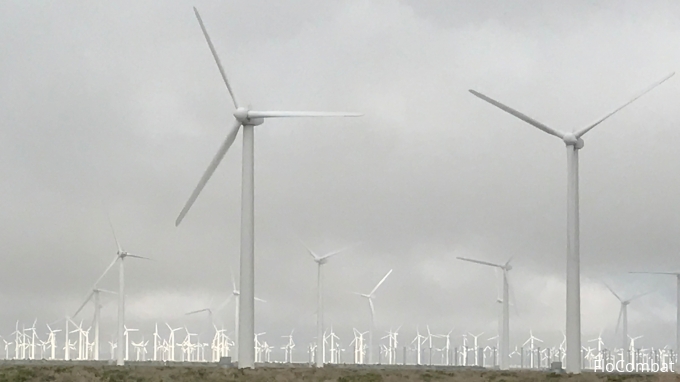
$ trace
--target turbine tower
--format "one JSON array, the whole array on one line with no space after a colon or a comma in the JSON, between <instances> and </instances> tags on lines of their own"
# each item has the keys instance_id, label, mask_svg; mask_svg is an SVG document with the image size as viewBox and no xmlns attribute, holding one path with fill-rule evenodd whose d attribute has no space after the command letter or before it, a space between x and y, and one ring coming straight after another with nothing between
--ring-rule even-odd
<instances>
[{"instance_id":1,"label":"turbine tower","mask_svg":"<svg viewBox=\"0 0 680 382\"><path fill-rule=\"evenodd\" d=\"M329 258L346 250L351 247L346 247L342 249L320 256L313 252L305 243L300 240L302 244L307 250L317 264L318 265L317 270L317 349L323 349L323 304L322 281L322 265L326 264ZM315 352L315 367L323 367L323 356L322 352Z\"/></svg>"},{"instance_id":2,"label":"turbine tower","mask_svg":"<svg viewBox=\"0 0 680 382\"><path fill-rule=\"evenodd\" d=\"M369 334L368 362L369 364L373 364L373 336L375 324L375 312L374 308L373 299L376 291L392 272L392 268L380 281L373 289L369 294L355 293L361 296L367 298L369 303L371 316L371 324Z\"/></svg>"},{"instance_id":3,"label":"turbine tower","mask_svg":"<svg viewBox=\"0 0 680 382\"><path fill-rule=\"evenodd\" d=\"M112 294L116 294L116 293L98 288L96 284L92 287L91 291L84 301L74 314L70 317L75 318L90 300L92 300L94 305L94 317L93 321L94 331L94 343L93 360L99 360L100 348L99 342L101 309L102 306L100 302L100 293L102 292Z\"/></svg>"},{"instance_id":4,"label":"turbine tower","mask_svg":"<svg viewBox=\"0 0 680 382\"><path fill-rule=\"evenodd\" d=\"M354 113L341 113L285 111L255 111L238 103L221 63L197 9L193 7L196 17L236 109L233 114L235 118L227 136L205 172L176 220L178 226L214 172L228 150L233 143L239 130L243 126L241 222L240 286L239 332L237 336L239 344L252 344L255 338L254 327L254 127L263 123L265 118L294 117L352 117L362 115ZM238 368L254 368L255 362L254 346L238 346Z\"/></svg>"},{"instance_id":5,"label":"turbine tower","mask_svg":"<svg viewBox=\"0 0 680 382\"><path fill-rule=\"evenodd\" d=\"M502 321L499 353L500 357L500 361L499 364L500 370L509 370L509 291L508 272L513 268L510 264L512 257L503 265L462 257L456 257L461 260L480 264L493 267L500 268L503 272L503 287L502 308Z\"/></svg>"},{"instance_id":6,"label":"turbine tower","mask_svg":"<svg viewBox=\"0 0 680 382\"><path fill-rule=\"evenodd\" d=\"M620 310L615 331L618 332L619 327L622 323L622 348L625 352L628 347L628 319L627 308L631 301L638 298L652 293L652 291L637 295L624 301L618 294L617 295L609 285L605 284L605 285L611 292L620 302Z\"/></svg>"},{"instance_id":7,"label":"turbine tower","mask_svg":"<svg viewBox=\"0 0 680 382\"><path fill-rule=\"evenodd\" d=\"M472 94L510 114L530 124L547 133L558 137L566 144L567 152L567 260L566 283L566 330L567 344L566 371L570 373L580 373L582 368L581 361L581 338L580 289L579 218L578 151L585 145L582 136L626 106L642 96L674 75L671 73L622 105L582 129L571 132L565 132L554 129L526 115L474 90L469 90Z\"/></svg>"},{"instance_id":8,"label":"turbine tower","mask_svg":"<svg viewBox=\"0 0 680 382\"><path fill-rule=\"evenodd\" d=\"M680 354L680 272L648 272L640 271L638 272L630 272L628 273L641 274L669 275L672 275L676 277L676 353ZM680 368L676 368L676 372L680 374Z\"/></svg>"}]
</instances>

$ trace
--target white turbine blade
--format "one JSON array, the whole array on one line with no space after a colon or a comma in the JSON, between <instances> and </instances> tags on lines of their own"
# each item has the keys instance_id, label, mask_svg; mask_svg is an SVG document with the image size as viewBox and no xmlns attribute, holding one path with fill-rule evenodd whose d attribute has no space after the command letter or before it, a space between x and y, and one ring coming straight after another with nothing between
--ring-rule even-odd
<instances>
[{"instance_id":1,"label":"white turbine blade","mask_svg":"<svg viewBox=\"0 0 680 382\"><path fill-rule=\"evenodd\" d=\"M468 258L460 257L456 257L459 259L465 261L476 263L484 265L492 266L494 267L503 268L503 266L501 265L483 261Z\"/></svg>"},{"instance_id":2,"label":"white turbine blade","mask_svg":"<svg viewBox=\"0 0 680 382\"><path fill-rule=\"evenodd\" d=\"M237 289L234 276L233 271L231 267L232 266L229 266L230 274L232 282L233 289L232 292L237 291Z\"/></svg>"},{"instance_id":3,"label":"white turbine blade","mask_svg":"<svg viewBox=\"0 0 680 382\"><path fill-rule=\"evenodd\" d=\"M154 261L153 259L137 255L131 254L130 255L129 253L125 256L130 257L142 259L153 261Z\"/></svg>"},{"instance_id":4,"label":"white turbine blade","mask_svg":"<svg viewBox=\"0 0 680 382\"><path fill-rule=\"evenodd\" d=\"M619 301L623 302L623 300L619 297L620 296L613 291L613 290L608 284L604 283L604 284L615 296Z\"/></svg>"},{"instance_id":5,"label":"white turbine blade","mask_svg":"<svg viewBox=\"0 0 680 382\"><path fill-rule=\"evenodd\" d=\"M101 289L97 289L101 292L108 293L108 294L112 294L116 295L118 293L116 292L115 292L107 290Z\"/></svg>"},{"instance_id":6,"label":"white turbine blade","mask_svg":"<svg viewBox=\"0 0 680 382\"><path fill-rule=\"evenodd\" d=\"M474 95L482 99L508 113L530 124L547 133L555 136L562 139L564 138L565 134L561 132L549 127L542 123L537 121L530 117L493 99L482 94L474 90L470 89L469 91Z\"/></svg>"},{"instance_id":7,"label":"white turbine blade","mask_svg":"<svg viewBox=\"0 0 680 382\"><path fill-rule=\"evenodd\" d=\"M254 111L250 110L252 111L248 111L247 115L249 119L258 118L275 118L282 117L280 118L293 117L358 117L364 115L360 113L338 112L322 112L300 111Z\"/></svg>"},{"instance_id":8,"label":"white turbine blade","mask_svg":"<svg viewBox=\"0 0 680 382\"><path fill-rule=\"evenodd\" d=\"M209 311L209 309L205 308L207 309L202 309L189 312L184 315L190 315L206 311Z\"/></svg>"},{"instance_id":9,"label":"white turbine blade","mask_svg":"<svg viewBox=\"0 0 680 382\"><path fill-rule=\"evenodd\" d=\"M265 303L268 302L264 300L256 297L254 297L254 300L257 301Z\"/></svg>"},{"instance_id":10,"label":"white turbine blade","mask_svg":"<svg viewBox=\"0 0 680 382\"><path fill-rule=\"evenodd\" d=\"M351 245L349 246L348 246L330 253L324 255L319 258L321 259L327 259L331 257L349 249L353 248L356 245Z\"/></svg>"},{"instance_id":11,"label":"white turbine blade","mask_svg":"<svg viewBox=\"0 0 680 382\"><path fill-rule=\"evenodd\" d=\"M181 222L211 177L221 161L234 141L241 125L240 121L236 121L233 125L226 138L211 162L201 178L199 182L176 220L175 225L178 226Z\"/></svg>"},{"instance_id":12,"label":"white turbine blade","mask_svg":"<svg viewBox=\"0 0 680 382\"><path fill-rule=\"evenodd\" d=\"M118 252L122 252L122 249L117 238L114 227L111 220L110 215L107 210L107 216L110 227L111 227L114 238L115 241L117 246Z\"/></svg>"},{"instance_id":13,"label":"white turbine blade","mask_svg":"<svg viewBox=\"0 0 680 382\"><path fill-rule=\"evenodd\" d=\"M506 276L508 284L509 298L510 298L508 302L509 306L513 306L515 313L518 317L520 316L519 311L517 307L517 300L514 293L514 288L510 280L510 276L508 272L504 270L506 274Z\"/></svg>"},{"instance_id":14,"label":"white turbine blade","mask_svg":"<svg viewBox=\"0 0 680 382\"><path fill-rule=\"evenodd\" d=\"M656 274L673 275L680 275L680 272L654 272L636 271L632 271L628 273L639 274Z\"/></svg>"},{"instance_id":15,"label":"white turbine blade","mask_svg":"<svg viewBox=\"0 0 680 382\"><path fill-rule=\"evenodd\" d=\"M228 80L220 60L214 47L200 15L196 7L193 7L194 11L206 40L217 65L224 82L229 92L235 107L236 108L240 107L239 106L233 91Z\"/></svg>"},{"instance_id":16,"label":"white turbine blade","mask_svg":"<svg viewBox=\"0 0 680 382\"><path fill-rule=\"evenodd\" d=\"M512 260L513 260L514 256L511 256L508 260L504 265L504 268L507 268Z\"/></svg>"},{"instance_id":17,"label":"white turbine blade","mask_svg":"<svg viewBox=\"0 0 680 382\"><path fill-rule=\"evenodd\" d=\"M372 296L375 292L387 278L392 272L393 270L391 269L380 281L373 289L369 294L369 296Z\"/></svg>"},{"instance_id":18,"label":"white turbine blade","mask_svg":"<svg viewBox=\"0 0 680 382\"><path fill-rule=\"evenodd\" d=\"M675 73L673 72L666 76L661 80L656 82L646 89L625 103L621 106L615 109L593 123L575 133L575 137L579 138L596 126L611 116L647 93L667 80L672 77Z\"/></svg>"},{"instance_id":19,"label":"white turbine blade","mask_svg":"<svg viewBox=\"0 0 680 382\"><path fill-rule=\"evenodd\" d=\"M368 298L370 308L372 313L372 317L375 318L375 314L374 305L372 299L373 298Z\"/></svg>"},{"instance_id":20,"label":"white turbine blade","mask_svg":"<svg viewBox=\"0 0 680 382\"><path fill-rule=\"evenodd\" d=\"M618 333L619 327L621 322L623 311L623 305L621 305L619 315L617 320L617 324L615 330L615 334Z\"/></svg>"},{"instance_id":21,"label":"white turbine blade","mask_svg":"<svg viewBox=\"0 0 680 382\"><path fill-rule=\"evenodd\" d=\"M232 294L230 294L228 298L214 311L219 311L225 307L230 302L234 295Z\"/></svg>"},{"instance_id":22,"label":"white turbine blade","mask_svg":"<svg viewBox=\"0 0 680 382\"><path fill-rule=\"evenodd\" d=\"M82 304L72 316L72 317L76 317L78 313L82 310L89 301L94 293L94 291L91 291L87 296L83 303Z\"/></svg>"},{"instance_id":23,"label":"white turbine blade","mask_svg":"<svg viewBox=\"0 0 680 382\"><path fill-rule=\"evenodd\" d=\"M309 246L300 238L298 238L298 239L302 245L306 248L309 253L315 260L319 260L320 258L317 254L313 252Z\"/></svg>"},{"instance_id":24,"label":"white turbine blade","mask_svg":"<svg viewBox=\"0 0 680 382\"><path fill-rule=\"evenodd\" d=\"M644 296L650 294L654 292L654 290L653 290L635 296L627 300L629 301L629 302L633 300Z\"/></svg>"},{"instance_id":25,"label":"white turbine blade","mask_svg":"<svg viewBox=\"0 0 680 382\"><path fill-rule=\"evenodd\" d=\"M117 254L114 259L97 280L94 284L93 290L97 285L103 278L108 272L115 264L117 261L119 257Z\"/></svg>"}]
</instances>

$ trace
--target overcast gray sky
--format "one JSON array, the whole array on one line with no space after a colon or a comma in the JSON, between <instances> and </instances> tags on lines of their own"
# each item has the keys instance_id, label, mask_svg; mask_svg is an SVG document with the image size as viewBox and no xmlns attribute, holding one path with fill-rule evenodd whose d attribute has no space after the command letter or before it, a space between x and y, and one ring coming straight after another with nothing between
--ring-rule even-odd
<instances>
[{"instance_id":1,"label":"overcast gray sky","mask_svg":"<svg viewBox=\"0 0 680 382\"><path fill-rule=\"evenodd\" d=\"M108 209L124 249L157 261L127 260L128 323L150 332L154 321L202 326L206 317L184 318L183 313L225 300L230 288L229 266L239 268L241 136L178 229L174 220L226 134L234 110L191 7L199 8L239 100L259 109L351 111L366 113L362 118L271 120L256 129L256 295L269 302L256 305L256 331L266 331L272 344L295 327L300 347L314 336L316 266L295 235L321 253L359 242L363 244L331 260L326 266L326 319L348 344L352 327L368 331L368 302L351 292L368 292L389 269L394 269L375 299L378 326L382 331L403 324L401 341L412 340L417 325L439 331L496 333L498 277L493 270L456 260L461 255L502 263L514 255L511 277L517 308L511 319L512 339L522 343L532 328L536 336L559 344L564 326L566 241L566 157L563 143L470 95L474 88L561 130L584 126L665 75L680 68L680 3L672 1L428 1L424 0L270 1L132 1L111 2L69 1L56 2L18 1L0 3L0 246L0 335L10 334L16 320L50 322L74 311L99 275L114 257L116 248L106 217ZM581 155L581 234L583 334L587 340L603 329L611 344L620 304L601 282L605 281L625 296L654 289L659 291L630 304L630 335L645 335L638 345L664 346L675 325L674 278L627 275L630 270L678 271L680 244L679 118L680 78L673 78L587 134ZM114 331L115 303L104 307L105 339ZM233 327L233 303L218 315L225 325ZM117 288L114 271L100 287ZM82 316L90 320L91 307Z\"/></svg>"}]
</instances>

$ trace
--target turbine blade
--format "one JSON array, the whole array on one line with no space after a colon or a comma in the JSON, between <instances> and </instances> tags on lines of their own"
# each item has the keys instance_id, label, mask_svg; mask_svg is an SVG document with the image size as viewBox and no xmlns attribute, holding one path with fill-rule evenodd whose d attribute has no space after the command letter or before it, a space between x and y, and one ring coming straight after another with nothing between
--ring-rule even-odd
<instances>
[{"instance_id":1,"label":"turbine blade","mask_svg":"<svg viewBox=\"0 0 680 382\"><path fill-rule=\"evenodd\" d=\"M375 313L374 306L372 299L373 298L368 298L369 302L370 309L371 309L372 318L374 321L375 317Z\"/></svg>"},{"instance_id":2,"label":"turbine blade","mask_svg":"<svg viewBox=\"0 0 680 382\"><path fill-rule=\"evenodd\" d=\"M219 311L225 307L230 302L234 295L232 294L230 294L228 298L214 311Z\"/></svg>"},{"instance_id":3,"label":"turbine blade","mask_svg":"<svg viewBox=\"0 0 680 382\"><path fill-rule=\"evenodd\" d=\"M506 263L505 262L504 268L507 268L511 261L513 260L514 256L511 256Z\"/></svg>"},{"instance_id":4,"label":"turbine blade","mask_svg":"<svg viewBox=\"0 0 680 382\"><path fill-rule=\"evenodd\" d=\"M185 313L185 315L190 315L206 311L210 310L208 309L199 309L201 310L190 311L192 312Z\"/></svg>"},{"instance_id":5,"label":"turbine blade","mask_svg":"<svg viewBox=\"0 0 680 382\"><path fill-rule=\"evenodd\" d=\"M282 118L291 117L358 117L364 115L361 113L337 112L322 112L300 111L252 111L252 110L247 113L249 119L256 118L276 118L280 117Z\"/></svg>"},{"instance_id":6,"label":"turbine blade","mask_svg":"<svg viewBox=\"0 0 680 382\"><path fill-rule=\"evenodd\" d=\"M116 292L115 292L107 290L101 289L97 289L101 292L102 292L110 294L114 294L114 295L118 293Z\"/></svg>"},{"instance_id":7,"label":"turbine blade","mask_svg":"<svg viewBox=\"0 0 680 382\"><path fill-rule=\"evenodd\" d=\"M632 271L628 273L639 274L656 274L673 275L680 275L680 272L654 272L636 271Z\"/></svg>"},{"instance_id":8,"label":"turbine blade","mask_svg":"<svg viewBox=\"0 0 680 382\"><path fill-rule=\"evenodd\" d=\"M132 254L129 254L129 253L125 256L130 257L142 259L153 261L154 261L153 259L145 257Z\"/></svg>"},{"instance_id":9,"label":"turbine blade","mask_svg":"<svg viewBox=\"0 0 680 382\"><path fill-rule=\"evenodd\" d=\"M233 271L230 265L229 267L232 283L233 288L232 292L237 290L237 289L234 276Z\"/></svg>"},{"instance_id":10,"label":"turbine blade","mask_svg":"<svg viewBox=\"0 0 680 382\"><path fill-rule=\"evenodd\" d=\"M306 248L309 253L315 260L319 260L320 258L317 254L313 252L309 246L300 238L298 236L298 239L302 245Z\"/></svg>"},{"instance_id":11,"label":"turbine blade","mask_svg":"<svg viewBox=\"0 0 680 382\"><path fill-rule=\"evenodd\" d=\"M622 109L633 102L664 82L672 77L675 73L673 72L666 76L662 79L656 82L646 89L625 103L591 124L575 133L575 137L579 138L596 126Z\"/></svg>"},{"instance_id":12,"label":"turbine blade","mask_svg":"<svg viewBox=\"0 0 680 382\"><path fill-rule=\"evenodd\" d=\"M178 226L196 200L198 196L209 180L219 164L234 141L241 125L240 121L236 121L233 125L226 138L211 162L182 210L179 215L175 223L176 226Z\"/></svg>"},{"instance_id":13,"label":"turbine blade","mask_svg":"<svg viewBox=\"0 0 680 382\"><path fill-rule=\"evenodd\" d=\"M633 300L644 296L650 294L654 292L654 290L653 290L651 291L650 291L637 295L633 297L628 300L629 302Z\"/></svg>"},{"instance_id":14,"label":"turbine blade","mask_svg":"<svg viewBox=\"0 0 680 382\"><path fill-rule=\"evenodd\" d=\"M122 252L122 249L117 238L114 227L111 220L110 215L107 210L107 216L110 227L111 227L114 238L115 241L117 246L118 252Z\"/></svg>"},{"instance_id":15,"label":"turbine blade","mask_svg":"<svg viewBox=\"0 0 680 382\"><path fill-rule=\"evenodd\" d=\"M373 296L373 295L375 292L387 278L392 272L393 270L391 269L380 281L373 289L369 294L369 296Z\"/></svg>"},{"instance_id":16,"label":"turbine blade","mask_svg":"<svg viewBox=\"0 0 680 382\"><path fill-rule=\"evenodd\" d=\"M613 290L608 284L604 283L605 286L612 292L619 301L623 302L623 300L619 297L620 296L613 291Z\"/></svg>"},{"instance_id":17,"label":"turbine blade","mask_svg":"<svg viewBox=\"0 0 680 382\"><path fill-rule=\"evenodd\" d=\"M324 255L319 258L321 259L327 259L338 254L354 247L356 244L355 245L351 245L335 251Z\"/></svg>"},{"instance_id":18,"label":"turbine blade","mask_svg":"<svg viewBox=\"0 0 680 382\"><path fill-rule=\"evenodd\" d=\"M85 300L82 304L72 316L72 317L76 317L78 313L82 310L89 301L94 293L94 291L91 291L87 296Z\"/></svg>"},{"instance_id":19,"label":"turbine blade","mask_svg":"<svg viewBox=\"0 0 680 382\"><path fill-rule=\"evenodd\" d=\"M547 133L555 136L561 139L564 139L565 134L561 132L549 127L543 123L539 122L528 116L495 100L480 93L474 90L470 89L469 91L474 95L482 99L508 113L530 124Z\"/></svg>"},{"instance_id":20,"label":"turbine blade","mask_svg":"<svg viewBox=\"0 0 680 382\"><path fill-rule=\"evenodd\" d=\"M117 261L119 257L117 254L114 259L110 264L105 270L102 274L96 281L92 289L96 288L98 283L99 283L108 272L115 264Z\"/></svg>"},{"instance_id":21,"label":"turbine blade","mask_svg":"<svg viewBox=\"0 0 680 382\"><path fill-rule=\"evenodd\" d=\"M617 324L615 330L615 334L618 333L619 327L621 322L623 311L623 304L620 308L619 315L617 320Z\"/></svg>"},{"instance_id":22,"label":"turbine blade","mask_svg":"<svg viewBox=\"0 0 680 382\"><path fill-rule=\"evenodd\" d=\"M266 303L266 301L262 299L255 297L254 296L254 300L257 301L261 302Z\"/></svg>"},{"instance_id":23,"label":"turbine blade","mask_svg":"<svg viewBox=\"0 0 680 382\"><path fill-rule=\"evenodd\" d=\"M492 266L494 267L503 268L503 265L501 265L484 261L477 260L468 258L460 257L456 257L459 259L465 261L476 263L484 265Z\"/></svg>"},{"instance_id":24,"label":"turbine blade","mask_svg":"<svg viewBox=\"0 0 680 382\"><path fill-rule=\"evenodd\" d=\"M232 99L235 108L238 108L239 106L233 91L228 80L220 60L214 47L200 15L196 7L193 7L194 11L206 40L217 65L221 75L226 86Z\"/></svg>"}]
</instances>

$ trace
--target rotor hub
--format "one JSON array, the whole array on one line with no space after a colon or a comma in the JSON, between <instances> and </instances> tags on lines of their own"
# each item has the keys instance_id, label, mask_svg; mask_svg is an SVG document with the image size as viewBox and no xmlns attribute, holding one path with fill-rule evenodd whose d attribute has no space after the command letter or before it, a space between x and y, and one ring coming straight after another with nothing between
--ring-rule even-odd
<instances>
[{"instance_id":1,"label":"rotor hub","mask_svg":"<svg viewBox=\"0 0 680 382\"><path fill-rule=\"evenodd\" d=\"M575 146L575 149L580 149L584 147L584 142L581 138L577 138L574 133L566 133L563 139L563 140L567 146Z\"/></svg>"}]
</instances>

